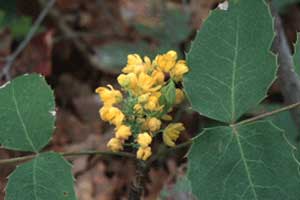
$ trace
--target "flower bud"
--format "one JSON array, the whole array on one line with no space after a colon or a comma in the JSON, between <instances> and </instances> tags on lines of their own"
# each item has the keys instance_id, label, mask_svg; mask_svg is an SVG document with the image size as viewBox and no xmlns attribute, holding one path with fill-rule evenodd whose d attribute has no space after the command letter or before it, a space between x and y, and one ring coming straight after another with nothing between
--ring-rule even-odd
<instances>
[{"instance_id":1,"label":"flower bud","mask_svg":"<svg viewBox=\"0 0 300 200\"><path fill-rule=\"evenodd\" d=\"M114 152L119 152L117 151L123 150L123 146L122 141L116 138L112 138L107 144L107 146L110 150Z\"/></svg>"},{"instance_id":2,"label":"flower bud","mask_svg":"<svg viewBox=\"0 0 300 200\"><path fill-rule=\"evenodd\" d=\"M140 133L137 138L137 142L140 146L145 148L146 147L150 145L152 141L152 137L146 132L142 133Z\"/></svg>"},{"instance_id":3,"label":"flower bud","mask_svg":"<svg viewBox=\"0 0 300 200\"><path fill-rule=\"evenodd\" d=\"M130 127L129 127L125 125L122 125L118 127L116 133L115 132L116 138L123 140L127 140L132 134Z\"/></svg>"},{"instance_id":4,"label":"flower bud","mask_svg":"<svg viewBox=\"0 0 300 200\"><path fill-rule=\"evenodd\" d=\"M147 160L151 155L152 154L151 147L144 147L146 148L140 147L137 152L137 158L143 160Z\"/></svg>"},{"instance_id":5,"label":"flower bud","mask_svg":"<svg viewBox=\"0 0 300 200\"><path fill-rule=\"evenodd\" d=\"M154 117L153 117L147 120L147 128L152 132L154 132L160 129L161 125L161 121Z\"/></svg>"}]
</instances>

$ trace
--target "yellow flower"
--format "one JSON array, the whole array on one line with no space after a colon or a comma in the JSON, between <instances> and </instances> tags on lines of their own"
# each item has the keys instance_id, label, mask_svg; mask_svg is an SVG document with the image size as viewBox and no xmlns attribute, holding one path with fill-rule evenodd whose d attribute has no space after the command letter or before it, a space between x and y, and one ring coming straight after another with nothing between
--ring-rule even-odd
<instances>
[{"instance_id":1,"label":"yellow flower","mask_svg":"<svg viewBox=\"0 0 300 200\"><path fill-rule=\"evenodd\" d=\"M163 132L163 140L166 145L171 147L175 146L175 143L179 136L181 132L181 131L185 130L185 129L182 123L172 123L167 126Z\"/></svg>"},{"instance_id":2,"label":"yellow flower","mask_svg":"<svg viewBox=\"0 0 300 200\"><path fill-rule=\"evenodd\" d=\"M137 89L137 78L136 74L132 73L128 73L130 74L122 74L118 76L117 80L120 86L124 88L135 90Z\"/></svg>"},{"instance_id":3,"label":"yellow flower","mask_svg":"<svg viewBox=\"0 0 300 200\"><path fill-rule=\"evenodd\" d=\"M177 57L177 53L174 51L168 51L167 53L162 55L158 55L155 59L155 61L159 68L164 72L168 72L173 68L176 63Z\"/></svg>"},{"instance_id":4,"label":"yellow flower","mask_svg":"<svg viewBox=\"0 0 300 200\"><path fill-rule=\"evenodd\" d=\"M107 106L103 106L105 107L102 107L99 111L100 116L102 120L106 121L110 121L114 116L113 112L114 113L116 112L114 107Z\"/></svg>"},{"instance_id":5,"label":"yellow flower","mask_svg":"<svg viewBox=\"0 0 300 200\"><path fill-rule=\"evenodd\" d=\"M150 94L151 93L147 93L145 94L144 94L138 97L138 102L140 103L144 103L148 101Z\"/></svg>"},{"instance_id":6,"label":"yellow flower","mask_svg":"<svg viewBox=\"0 0 300 200\"><path fill-rule=\"evenodd\" d=\"M145 148L146 147L150 145L152 141L152 137L146 132L138 134L137 141L137 142L140 146Z\"/></svg>"},{"instance_id":7,"label":"yellow flower","mask_svg":"<svg viewBox=\"0 0 300 200\"><path fill-rule=\"evenodd\" d=\"M107 144L107 146L111 151L115 152L119 152L117 151L123 150L123 145L122 141L116 138L112 138L112 140L111 138Z\"/></svg>"},{"instance_id":8,"label":"yellow flower","mask_svg":"<svg viewBox=\"0 0 300 200\"><path fill-rule=\"evenodd\" d=\"M156 80L152 77L143 72L141 72L138 77L138 83L137 81L138 87L141 90L138 92L142 93L153 92L158 90L162 87L160 86L155 86Z\"/></svg>"},{"instance_id":9,"label":"yellow flower","mask_svg":"<svg viewBox=\"0 0 300 200\"><path fill-rule=\"evenodd\" d=\"M130 127L129 127L125 125L122 125L118 127L116 133L115 132L116 138L123 140L127 140L132 134Z\"/></svg>"},{"instance_id":10,"label":"yellow flower","mask_svg":"<svg viewBox=\"0 0 300 200\"><path fill-rule=\"evenodd\" d=\"M114 104L118 103L122 101L122 95L120 91L116 90L110 85L108 85L108 88L104 87L99 87L96 89L96 93L98 93L105 106L110 106Z\"/></svg>"},{"instance_id":11,"label":"yellow flower","mask_svg":"<svg viewBox=\"0 0 300 200\"><path fill-rule=\"evenodd\" d=\"M144 59L144 68L146 73L148 73L152 71L153 69L153 67L151 61L149 57L145 56Z\"/></svg>"},{"instance_id":12,"label":"yellow flower","mask_svg":"<svg viewBox=\"0 0 300 200\"><path fill-rule=\"evenodd\" d=\"M162 93L158 91L154 92L153 93L152 91L151 96L154 96L159 99L161 97Z\"/></svg>"},{"instance_id":13,"label":"yellow flower","mask_svg":"<svg viewBox=\"0 0 300 200\"><path fill-rule=\"evenodd\" d=\"M162 71L158 70L154 70L152 73L152 76L155 81L157 85L163 85L165 77L165 75Z\"/></svg>"},{"instance_id":14,"label":"yellow flower","mask_svg":"<svg viewBox=\"0 0 300 200\"><path fill-rule=\"evenodd\" d=\"M113 124L118 127L119 126L121 125L125 117L121 110L115 107L107 106L105 106L101 108L99 112L102 120L107 121Z\"/></svg>"},{"instance_id":15,"label":"yellow flower","mask_svg":"<svg viewBox=\"0 0 300 200\"><path fill-rule=\"evenodd\" d=\"M189 71L188 66L187 66L185 61L183 60L179 60L171 71L170 70L170 75L173 80L177 82L182 81L183 75Z\"/></svg>"},{"instance_id":16,"label":"yellow flower","mask_svg":"<svg viewBox=\"0 0 300 200\"><path fill-rule=\"evenodd\" d=\"M152 154L151 147L144 147L146 148L140 147L137 152L137 154L136 154L138 159L147 160L151 155Z\"/></svg>"},{"instance_id":17,"label":"yellow flower","mask_svg":"<svg viewBox=\"0 0 300 200\"><path fill-rule=\"evenodd\" d=\"M135 112L139 114L142 114L143 112L143 108L141 104L136 104L134 107Z\"/></svg>"},{"instance_id":18,"label":"yellow flower","mask_svg":"<svg viewBox=\"0 0 300 200\"><path fill-rule=\"evenodd\" d=\"M131 54L129 55L128 55L127 59L127 63L126 67L121 70L125 73L130 73L132 72L137 74L138 73L142 71L144 71L144 65L143 61L139 55L137 54Z\"/></svg>"},{"instance_id":19,"label":"yellow flower","mask_svg":"<svg viewBox=\"0 0 300 200\"><path fill-rule=\"evenodd\" d=\"M111 123L115 125L117 127L121 125L122 124L125 117L123 113L121 112L115 115L115 116L111 121Z\"/></svg>"},{"instance_id":20,"label":"yellow flower","mask_svg":"<svg viewBox=\"0 0 300 200\"><path fill-rule=\"evenodd\" d=\"M151 118L146 121L146 127L152 132L154 132L160 129L161 125L161 121L158 119L154 117Z\"/></svg>"},{"instance_id":21,"label":"yellow flower","mask_svg":"<svg viewBox=\"0 0 300 200\"><path fill-rule=\"evenodd\" d=\"M179 104L183 101L185 97L184 92L180 89L177 88L176 91L176 95L175 104Z\"/></svg>"},{"instance_id":22,"label":"yellow flower","mask_svg":"<svg viewBox=\"0 0 300 200\"><path fill-rule=\"evenodd\" d=\"M146 107L144 108L150 111L157 111L161 109L163 107L159 105L159 98L155 96L150 96L147 103L146 103L144 107Z\"/></svg>"},{"instance_id":23,"label":"yellow flower","mask_svg":"<svg viewBox=\"0 0 300 200\"><path fill-rule=\"evenodd\" d=\"M115 152L123 150L125 143L129 138L133 137L133 141L138 147L136 154L137 158L143 160L147 160L152 154L151 144L155 133L161 130L162 122L164 120L168 121L173 119L168 113L172 111L173 105L164 105L164 101L170 104L162 98L162 87L166 86L168 79L177 83L183 79L183 75L189 71L185 61L181 60L177 61L177 53L172 50L164 54L158 56L153 60L146 56L143 58L137 54L132 54L128 55L126 65L123 69L123 74L118 75L117 80L123 92L126 92L126 99L122 102L122 106L124 113L131 113L125 116L117 104L121 102L123 98L122 94L119 90L115 90L111 85L97 88L96 91L103 102L103 106L99 111L101 119L115 125L115 137L111 139L107 144L108 148ZM174 123L168 125L163 132L163 141L168 146L175 146L175 142L179 137L180 133L184 128L182 123ZM184 98L184 91L176 87L176 98L174 104L178 104L182 102ZM138 134L134 134L135 130L139 130ZM131 121L135 121L134 128Z\"/></svg>"}]
</instances>

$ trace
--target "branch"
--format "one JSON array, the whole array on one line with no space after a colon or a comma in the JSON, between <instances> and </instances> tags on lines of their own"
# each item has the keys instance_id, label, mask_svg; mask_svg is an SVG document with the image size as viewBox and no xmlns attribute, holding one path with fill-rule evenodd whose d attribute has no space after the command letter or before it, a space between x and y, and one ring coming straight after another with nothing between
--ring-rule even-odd
<instances>
[{"instance_id":1,"label":"branch","mask_svg":"<svg viewBox=\"0 0 300 200\"><path fill-rule=\"evenodd\" d=\"M54 8L50 11L48 15L54 23L56 26L64 36L65 38L69 38L72 43L89 66L95 69L99 69L101 68L97 60L91 53L87 47L82 40L81 36L77 36L79 35L67 24L62 15L61 15L59 10ZM43 0L38 0L38 1L40 5L44 5L47 1Z\"/></svg>"},{"instance_id":2,"label":"branch","mask_svg":"<svg viewBox=\"0 0 300 200\"><path fill-rule=\"evenodd\" d=\"M12 66L14 62L20 53L21 53L31 40L38 29L42 22L45 18L50 10L54 5L56 1L57 0L49 0L45 7L40 14L27 34L25 38L20 44L14 52L6 58L6 62L4 66L0 75L0 81L3 77L7 80L9 80L11 79L10 72Z\"/></svg>"},{"instance_id":3,"label":"branch","mask_svg":"<svg viewBox=\"0 0 300 200\"><path fill-rule=\"evenodd\" d=\"M231 126L237 126L242 125L244 124L253 122L267 117L280 113L286 111L299 107L300 107L300 102L297 102L299 103L292 104L273 111L267 112L256 116L239 122L235 124L231 124Z\"/></svg>"},{"instance_id":4,"label":"branch","mask_svg":"<svg viewBox=\"0 0 300 200\"><path fill-rule=\"evenodd\" d=\"M59 152L59 154L65 157L70 157L88 155L92 155L109 156L118 156L130 158L135 159L135 155L130 153L122 152L101 151L81 151L79 152ZM8 159L4 159L0 160L0 165L8 164L12 164L29 160L35 158L38 154L34 155L33 155L18 157Z\"/></svg>"},{"instance_id":5,"label":"branch","mask_svg":"<svg viewBox=\"0 0 300 200\"><path fill-rule=\"evenodd\" d=\"M277 35L274 41L273 46L273 51L278 54L278 58L279 68L278 73L280 84L282 95L284 96L285 104L293 104L300 101L300 81L299 77L296 73L291 52L284 30L281 19L276 9L271 6L272 13L275 19L275 27ZM291 110L291 114L295 123L298 128L299 134L300 136L300 108L295 109Z\"/></svg>"}]
</instances>

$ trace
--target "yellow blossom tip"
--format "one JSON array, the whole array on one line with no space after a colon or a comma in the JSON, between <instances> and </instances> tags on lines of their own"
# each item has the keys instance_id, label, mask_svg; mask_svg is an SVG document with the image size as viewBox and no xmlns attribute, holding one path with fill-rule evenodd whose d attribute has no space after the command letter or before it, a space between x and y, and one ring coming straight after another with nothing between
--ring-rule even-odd
<instances>
[{"instance_id":1,"label":"yellow blossom tip","mask_svg":"<svg viewBox=\"0 0 300 200\"><path fill-rule=\"evenodd\" d=\"M107 144L107 146L111 151L116 152L123 150L123 145L122 141L116 138L112 138L112 140L111 138Z\"/></svg>"},{"instance_id":2,"label":"yellow blossom tip","mask_svg":"<svg viewBox=\"0 0 300 200\"><path fill-rule=\"evenodd\" d=\"M144 147L146 148L140 147L137 152L137 154L136 154L138 159L145 160L147 160L151 155L152 154L151 147Z\"/></svg>"},{"instance_id":3,"label":"yellow blossom tip","mask_svg":"<svg viewBox=\"0 0 300 200\"><path fill-rule=\"evenodd\" d=\"M147 123L146 122L147 129L151 131L152 132L158 131L160 129L161 125L161 121L158 119L154 117L151 118L150 118L146 121Z\"/></svg>"},{"instance_id":4,"label":"yellow blossom tip","mask_svg":"<svg viewBox=\"0 0 300 200\"><path fill-rule=\"evenodd\" d=\"M146 132L138 134L137 141L137 142L140 146L145 148L146 147L150 145L152 141L152 137Z\"/></svg>"},{"instance_id":5,"label":"yellow blossom tip","mask_svg":"<svg viewBox=\"0 0 300 200\"><path fill-rule=\"evenodd\" d=\"M172 123L168 125L163 132L163 139L164 143L168 146L173 147L175 146L175 143L179 136L181 132L185 130L185 129L182 123Z\"/></svg>"},{"instance_id":6,"label":"yellow blossom tip","mask_svg":"<svg viewBox=\"0 0 300 200\"><path fill-rule=\"evenodd\" d=\"M117 138L121 140L127 140L132 134L130 127L125 125L120 125L120 126L116 128L116 134L115 132L116 138Z\"/></svg>"}]
</instances>

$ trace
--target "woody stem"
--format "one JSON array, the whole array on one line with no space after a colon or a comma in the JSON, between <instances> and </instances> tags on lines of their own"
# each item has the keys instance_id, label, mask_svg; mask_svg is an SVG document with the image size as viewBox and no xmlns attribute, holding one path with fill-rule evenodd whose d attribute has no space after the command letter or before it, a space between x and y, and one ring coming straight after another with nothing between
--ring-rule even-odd
<instances>
[{"instance_id":1,"label":"woody stem","mask_svg":"<svg viewBox=\"0 0 300 200\"><path fill-rule=\"evenodd\" d=\"M135 178L132 182L130 187L129 196L128 200L140 200L144 192L146 178L148 170L149 169L148 166L145 161L139 160L137 162L136 170L136 174Z\"/></svg>"}]
</instances>

